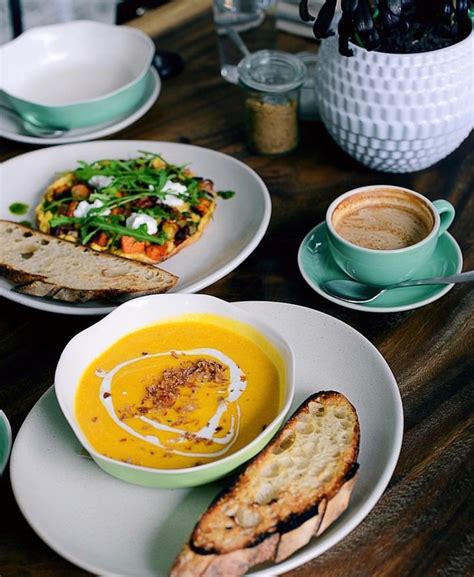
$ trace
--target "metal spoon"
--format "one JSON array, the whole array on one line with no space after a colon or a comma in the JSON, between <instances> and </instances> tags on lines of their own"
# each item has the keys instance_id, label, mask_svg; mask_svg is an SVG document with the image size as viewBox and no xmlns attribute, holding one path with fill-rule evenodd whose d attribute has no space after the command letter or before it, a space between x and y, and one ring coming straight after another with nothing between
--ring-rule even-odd
<instances>
[{"instance_id":1,"label":"metal spoon","mask_svg":"<svg viewBox=\"0 0 474 577\"><path fill-rule=\"evenodd\" d=\"M47 127L26 119L22 117L19 113L12 109L6 106L0 105L0 109L6 111L17 118L21 121L26 131L32 135L37 137L46 138L57 138L62 136L69 131L66 129L56 129Z\"/></svg>"},{"instance_id":2,"label":"metal spoon","mask_svg":"<svg viewBox=\"0 0 474 577\"><path fill-rule=\"evenodd\" d=\"M432 285L470 282L474 281L474 271L469 271L448 276L436 277L427 279L411 280L387 286L383 288L374 286L366 285L353 280L343 279L327 281L322 284L322 288L329 294L339 299L352 303L365 303L373 301L388 290L396 288L426 285Z\"/></svg>"}]
</instances>

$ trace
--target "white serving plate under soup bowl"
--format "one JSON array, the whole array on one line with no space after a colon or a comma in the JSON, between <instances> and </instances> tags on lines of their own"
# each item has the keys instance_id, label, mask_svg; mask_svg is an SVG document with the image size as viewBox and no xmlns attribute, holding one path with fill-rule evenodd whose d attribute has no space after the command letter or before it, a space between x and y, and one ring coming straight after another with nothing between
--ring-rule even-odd
<instances>
[{"instance_id":1,"label":"white serving plate under soup bowl","mask_svg":"<svg viewBox=\"0 0 474 577\"><path fill-rule=\"evenodd\" d=\"M294 395L294 355L286 340L276 331L258 318L236 306L207 295L166 294L141 297L123 304L105 318L80 333L71 340L62 353L55 373L55 391L60 407L77 438L99 467L111 475L128 482L148 487L171 488L197 486L222 477L258 453L271 439L282 424L290 408ZM281 360L280 382L282 387L279 411L274 419L252 440L235 452L214 461L188 467L167 469L142 466L105 456L95 450L80 427L75 411L75 403L78 387L84 372L95 359L120 339L143 328L162 322L179 320L180 315L209 314L226 319L248 329L246 336L252 340L251 334L255 332L276 351ZM110 371L104 375L114 375L115 368ZM246 410L244 405L238 411ZM175 348L179 351L179 342Z\"/></svg>"}]
</instances>

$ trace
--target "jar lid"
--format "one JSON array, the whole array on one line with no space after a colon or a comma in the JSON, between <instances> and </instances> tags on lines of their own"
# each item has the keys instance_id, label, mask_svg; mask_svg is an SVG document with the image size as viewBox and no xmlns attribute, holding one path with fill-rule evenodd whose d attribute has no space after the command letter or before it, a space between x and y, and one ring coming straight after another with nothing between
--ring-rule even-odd
<instances>
[{"instance_id":1,"label":"jar lid","mask_svg":"<svg viewBox=\"0 0 474 577\"><path fill-rule=\"evenodd\" d=\"M308 73L313 70L314 70L317 65L318 61L318 54L309 52L305 51L307 52L300 52L295 55L305 64Z\"/></svg>"},{"instance_id":2,"label":"jar lid","mask_svg":"<svg viewBox=\"0 0 474 577\"><path fill-rule=\"evenodd\" d=\"M305 64L307 73L303 85L305 87L314 85L317 67L318 62L318 58L317 54L309 52L300 52L295 55Z\"/></svg>"},{"instance_id":3,"label":"jar lid","mask_svg":"<svg viewBox=\"0 0 474 577\"><path fill-rule=\"evenodd\" d=\"M273 50L261 50L245 57L238 65L239 78L242 83L249 87L259 91L272 93L289 91L299 87L303 83L306 73L306 68L303 62L296 56L285 52Z\"/></svg>"}]
</instances>

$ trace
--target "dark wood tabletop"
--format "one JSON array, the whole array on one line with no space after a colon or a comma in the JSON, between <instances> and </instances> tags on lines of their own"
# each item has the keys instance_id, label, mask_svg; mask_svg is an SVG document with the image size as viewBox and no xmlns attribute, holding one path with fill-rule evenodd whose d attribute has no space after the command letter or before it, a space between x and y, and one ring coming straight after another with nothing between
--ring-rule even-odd
<instances>
[{"instance_id":1,"label":"dark wood tabletop","mask_svg":"<svg viewBox=\"0 0 474 577\"><path fill-rule=\"evenodd\" d=\"M366 519L346 538L323 555L290 573L293 577L432 576L460 577L474 574L472 474L473 433L473 292L470 285L457 285L440 300L416 310L389 314L370 314L341 307L320 297L306 284L298 270L296 256L300 242L309 229L323 220L328 204L339 194L362 185L381 183L401 185L423 193L430 199L447 198L456 206L457 215L451 230L462 250L465 270L474 269L474 153L472 136L450 156L427 170L410 174L383 174L367 169L342 152L319 123L302 123L300 147L288 156L279 158L258 157L246 150L240 90L219 78L216 43L209 12L159 38L157 46L180 53L187 63L182 74L165 82L159 100L141 120L110 138L156 140L190 143L222 151L247 163L264 179L272 195L273 211L268 232L252 255L234 271L202 292L228 300L264 300L297 303L341 319L365 335L383 353L399 384L405 413L404 440L398 464L385 493ZM75 334L98 320L94 317L77 317L41 312L0 297L0 406L11 420L14 436L39 397L51 386L56 363L65 344ZM88 574L60 557L39 539L24 519L15 502L7 471L0 481L0 576L73 577ZM279 47L294 52L315 47L310 41L279 33ZM36 148L0 139L1 161Z\"/></svg>"}]
</instances>

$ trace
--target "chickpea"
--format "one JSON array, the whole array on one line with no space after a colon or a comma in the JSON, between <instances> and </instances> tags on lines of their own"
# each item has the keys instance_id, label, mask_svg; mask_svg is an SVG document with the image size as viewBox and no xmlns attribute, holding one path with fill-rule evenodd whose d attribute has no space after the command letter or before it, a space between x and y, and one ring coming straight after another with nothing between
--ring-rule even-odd
<instances>
[{"instance_id":1,"label":"chickpea","mask_svg":"<svg viewBox=\"0 0 474 577\"><path fill-rule=\"evenodd\" d=\"M86 185L82 184L75 184L71 189L71 195L74 200L86 200L89 196L91 192L89 188Z\"/></svg>"},{"instance_id":2,"label":"chickpea","mask_svg":"<svg viewBox=\"0 0 474 577\"><path fill-rule=\"evenodd\" d=\"M156 169L161 169L166 167L166 162L161 159L162 158L156 157L152 162L152 167Z\"/></svg>"}]
</instances>

